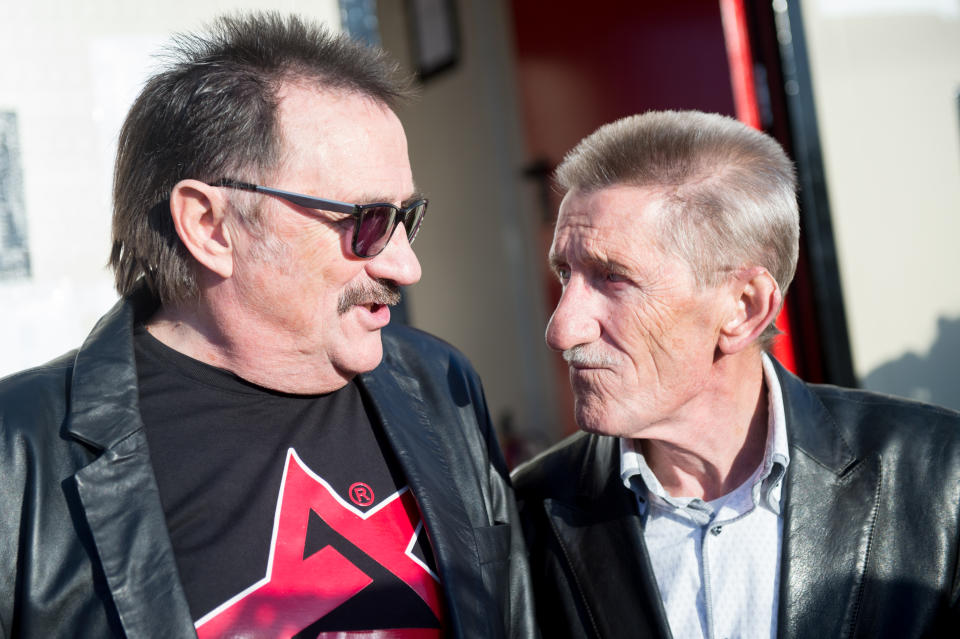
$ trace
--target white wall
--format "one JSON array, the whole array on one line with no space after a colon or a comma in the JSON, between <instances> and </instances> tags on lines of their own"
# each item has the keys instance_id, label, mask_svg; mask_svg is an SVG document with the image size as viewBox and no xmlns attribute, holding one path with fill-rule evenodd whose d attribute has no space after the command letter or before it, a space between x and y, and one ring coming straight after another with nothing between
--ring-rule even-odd
<instances>
[{"instance_id":1,"label":"white wall","mask_svg":"<svg viewBox=\"0 0 960 639\"><path fill-rule=\"evenodd\" d=\"M17 116L22 182L32 273L29 278L0 279L0 375L42 362L80 344L99 316L117 300L106 265L109 253L111 180L117 132L139 88L157 62L154 57L173 32L194 30L223 12L248 9L273 9L299 12L339 28L338 0L252 2L243 0L166 0L162 2L126 2L119 0L6 2L0 24L0 112L14 112Z\"/></svg>"},{"instance_id":2,"label":"white wall","mask_svg":"<svg viewBox=\"0 0 960 639\"><path fill-rule=\"evenodd\" d=\"M958 101L960 86L960 0L819 0L802 3L835 232L855 370L863 386L960 408L960 249L960 139Z\"/></svg>"}]
</instances>

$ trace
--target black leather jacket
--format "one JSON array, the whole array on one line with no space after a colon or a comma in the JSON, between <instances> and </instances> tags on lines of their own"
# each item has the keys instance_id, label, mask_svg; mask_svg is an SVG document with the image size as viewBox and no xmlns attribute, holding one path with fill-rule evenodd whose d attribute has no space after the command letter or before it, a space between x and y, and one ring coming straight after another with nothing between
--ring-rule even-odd
<instances>
[{"instance_id":1,"label":"black leather jacket","mask_svg":"<svg viewBox=\"0 0 960 639\"><path fill-rule=\"evenodd\" d=\"M177 572L140 417L132 338L132 324L151 310L150 302L139 297L119 303L100 321L79 351L0 381L0 637L120 637L169 639L196 635ZM534 634L528 570L509 480L489 419L479 380L464 357L447 345L421 332L402 327L383 330L384 361L377 369L360 377L420 507L435 556L445 596L445 617L450 636L473 639L480 637L528 637Z\"/></svg>"},{"instance_id":2,"label":"black leather jacket","mask_svg":"<svg viewBox=\"0 0 960 639\"><path fill-rule=\"evenodd\" d=\"M952 637L960 636L960 575L957 568L960 526L960 413L865 392L806 384L777 365L784 401L791 460L785 478L785 502L777 637L802 639ZM538 618L544 636L614 638L671 637L644 541L633 493L621 483L617 439L578 433L514 472L514 483L528 540Z\"/></svg>"}]
</instances>

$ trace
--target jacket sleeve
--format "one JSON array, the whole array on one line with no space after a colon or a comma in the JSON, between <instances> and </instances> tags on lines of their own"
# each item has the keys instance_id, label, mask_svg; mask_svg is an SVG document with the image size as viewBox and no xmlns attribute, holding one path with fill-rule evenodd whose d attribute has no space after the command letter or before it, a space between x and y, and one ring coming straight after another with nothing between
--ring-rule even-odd
<instances>
[{"instance_id":1,"label":"jacket sleeve","mask_svg":"<svg viewBox=\"0 0 960 639\"><path fill-rule=\"evenodd\" d=\"M54 451L60 442L59 429L64 419L64 408L68 371L62 363L53 362L45 366L18 373L0 381L0 638L28 635L31 628L54 622L55 615L47 614L48 620L42 620L36 611L57 603L49 596L51 592L72 594L79 577L64 577L58 571L71 560L68 541L72 530L61 483L69 460Z\"/></svg>"},{"instance_id":2,"label":"jacket sleeve","mask_svg":"<svg viewBox=\"0 0 960 639\"><path fill-rule=\"evenodd\" d=\"M949 600L949 607L946 621L943 625L947 628L960 628L960 522L958 522L956 537L954 539L956 556L954 560L952 585Z\"/></svg>"},{"instance_id":3,"label":"jacket sleeve","mask_svg":"<svg viewBox=\"0 0 960 639\"><path fill-rule=\"evenodd\" d=\"M19 559L20 526L24 488L24 461L21 447L17 445L16 436L6 422L3 407L0 405L0 568L0 629L0 639L12 637L12 627L17 597L17 578Z\"/></svg>"}]
</instances>

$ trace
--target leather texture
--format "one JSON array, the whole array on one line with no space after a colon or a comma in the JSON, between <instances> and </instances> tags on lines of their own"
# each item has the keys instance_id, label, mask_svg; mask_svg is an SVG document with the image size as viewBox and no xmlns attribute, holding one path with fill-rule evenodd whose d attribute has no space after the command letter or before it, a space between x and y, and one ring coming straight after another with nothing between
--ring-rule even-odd
<instances>
[{"instance_id":1,"label":"leather texture","mask_svg":"<svg viewBox=\"0 0 960 639\"><path fill-rule=\"evenodd\" d=\"M960 630L958 543L960 519L960 412L861 391L806 384L776 364L783 393L791 460L786 475L778 637L787 639L955 637ZM540 630L545 637L638 638L671 636L643 539L642 525L634 498L619 478L619 449L616 438L577 433L516 470L513 478L528 546Z\"/></svg>"},{"instance_id":2,"label":"leather texture","mask_svg":"<svg viewBox=\"0 0 960 639\"><path fill-rule=\"evenodd\" d=\"M168 639L197 637L176 568L139 411L132 334L133 321L147 317L156 305L142 293L118 303L98 324L80 349L43 366L13 375L0 383L0 638L119 637ZM489 418L479 379L463 356L440 340L406 327L390 327L383 330L384 362L360 379L417 500L435 556L445 598L448 637L535 637L528 569L510 481Z\"/></svg>"}]
</instances>

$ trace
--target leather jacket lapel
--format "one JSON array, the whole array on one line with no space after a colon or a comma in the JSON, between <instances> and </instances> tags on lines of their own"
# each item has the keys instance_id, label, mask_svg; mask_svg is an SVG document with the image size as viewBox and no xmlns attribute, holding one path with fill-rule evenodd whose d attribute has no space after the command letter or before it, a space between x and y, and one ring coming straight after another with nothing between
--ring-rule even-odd
<instances>
[{"instance_id":1,"label":"leather jacket lapel","mask_svg":"<svg viewBox=\"0 0 960 639\"><path fill-rule=\"evenodd\" d=\"M138 410L137 383L131 334L133 307L121 301L96 327L76 356L67 432L93 449L102 451L97 459L75 474L76 487L97 549L97 554L125 634L131 637L197 637L179 578Z\"/></svg>"},{"instance_id":2,"label":"leather jacket lapel","mask_svg":"<svg viewBox=\"0 0 960 639\"><path fill-rule=\"evenodd\" d=\"M137 433L102 454L100 458L76 474L77 487L96 546L100 561L126 636L147 638L197 637L166 532L165 521L142 433Z\"/></svg>"},{"instance_id":3,"label":"leather jacket lapel","mask_svg":"<svg viewBox=\"0 0 960 639\"><path fill-rule=\"evenodd\" d=\"M782 638L829 637L847 637L852 635L856 626L869 551L880 500L881 470L879 458L858 459L841 436L840 430L824 406L801 381L780 368L778 372L783 392L791 458L786 480L786 503L781 568L781 585L778 633Z\"/></svg>"},{"instance_id":4,"label":"leather jacket lapel","mask_svg":"<svg viewBox=\"0 0 960 639\"><path fill-rule=\"evenodd\" d=\"M590 447L580 471L579 490L573 503L548 498L544 503L551 525L572 571L596 634L603 639L621 637L671 637L643 537L642 526L633 494L621 484L617 463L617 442L616 438L591 436ZM611 602L623 602L615 614L609 614Z\"/></svg>"},{"instance_id":5,"label":"leather jacket lapel","mask_svg":"<svg viewBox=\"0 0 960 639\"><path fill-rule=\"evenodd\" d=\"M464 636L463 629L489 627L483 599L477 595L486 591L483 584L474 532L461 495L454 487L453 468L442 444L436 425L423 401L419 382L415 378L383 364L373 371L360 376L361 387L365 388L417 501L435 558L446 601L447 620L455 636ZM469 571L462 569L466 562L471 562Z\"/></svg>"}]
</instances>

